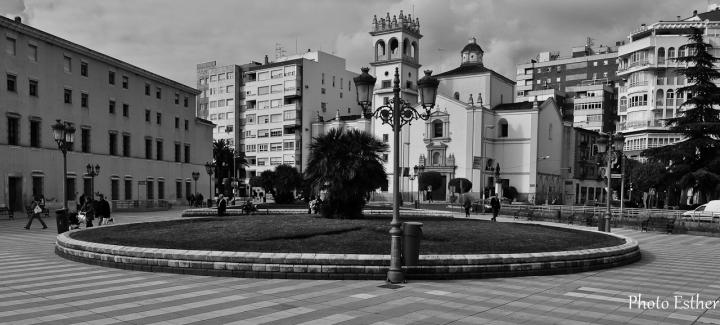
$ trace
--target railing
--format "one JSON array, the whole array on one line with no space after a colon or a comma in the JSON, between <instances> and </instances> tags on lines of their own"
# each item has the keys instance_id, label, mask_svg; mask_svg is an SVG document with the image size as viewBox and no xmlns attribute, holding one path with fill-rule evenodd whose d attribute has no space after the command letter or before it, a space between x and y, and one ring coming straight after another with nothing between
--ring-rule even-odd
<instances>
[{"instance_id":1,"label":"railing","mask_svg":"<svg viewBox=\"0 0 720 325\"><path fill-rule=\"evenodd\" d=\"M651 63L648 59L644 59L646 60L634 61L629 63L625 66L620 68L618 68L618 72L624 72L632 68L636 67L647 66L651 64Z\"/></svg>"},{"instance_id":2,"label":"railing","mask_svg":"<svg viewBox=\"0 0 720 325\"><path fill-rule=\"evenodd\" d=\"M113 210L139 209L169 209L173 206L169 201L165 200L112 200L111 205Z\"/></svg>"},{"instance_id":3,"label":"railing","mask_svg":"<svg viewBox=\"0 0 720 325\"><path fill-rule=\"evenodd\" d=\"M620 122L618 125L621 130L626 130L638 128L649 127L665 127L667 123L663 120L648 120L646 121L636 121Z\"/></svg>"}]
</instances>

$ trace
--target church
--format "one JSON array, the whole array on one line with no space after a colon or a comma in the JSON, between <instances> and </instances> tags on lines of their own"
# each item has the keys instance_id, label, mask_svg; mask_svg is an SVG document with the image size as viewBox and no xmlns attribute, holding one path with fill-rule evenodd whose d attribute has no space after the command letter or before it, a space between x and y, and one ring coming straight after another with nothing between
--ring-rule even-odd
<instances>
[{"instance_id":1,"label":"church","mask_svg":"<svg viewBox=\"0 0 720 325\"><path fill-rule=\"evenodd\" d=\"M513 103L515 82L485 66L483 62L484 52L474 37L459 52L460 65L456 68L435 74L440 82L435 108L428 121L418 120L401 128L400 166L410 171L402 174L400 191L408 202L418 196L427 199L429 194L434 201L450 201L453 195L448 185L451 179L464 178L473 182L469 194L476 199L482 197L481 187L486 189L485 193L495 193L506 196L502 189L511 189L516 201L545 202L562 196L564 180L570 169L571 158L567 156L570 151L563 150L563 144L571 137L572 127L563 121L559 107L554 98L538 101ZM377 79L373 100L373 108L388 104L392 96L392 80L395 69L399 71L402 98L411 103L417 103L417 82L421 65L419 59L420 32L418 20L401 12L399 16L380 18L374 17L371 34L374 47L374 58L370 64ZM424 173L438 172L443 180L440 188L419 188L422 194L418 195L418 178L407 177L416 165L424 167ZM372 119L371 129L375 136L392 145L393 130L379 119ZM386 166L390 180L392 175L392 156L388 155ZM392 192L392 182L390 181L382 191Z\"/></svg>"}]
</instances>

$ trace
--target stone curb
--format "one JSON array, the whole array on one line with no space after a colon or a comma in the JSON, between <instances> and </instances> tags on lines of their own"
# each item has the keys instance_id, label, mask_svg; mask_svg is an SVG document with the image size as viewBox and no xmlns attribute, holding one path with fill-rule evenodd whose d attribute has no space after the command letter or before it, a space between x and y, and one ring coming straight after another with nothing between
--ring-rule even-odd
<instances>
[{"instance_id":1,"label":"stone curb","mask_svg":"<svg viewBox=\"0 0 720 325\"><path fill-rule=\"evenodd\" d=\"M55 249L56 254L65 258L90 264L133 270L219 276L263 278L330 279L384 279L390 263L390 255L348 254L315 254L206 251L129 247L88 242L71 239L67 232L57 236ZM612 247L571 251L513 254L433 255L420 255L419 266L404 266L408 279L445 279L501 277L568 273L581 272L629 264L638 260L641 256L638 243L634 239L616 234L609 234L625 240L624 244Z\"/></svg>"},{"instance_id":2,"label":"stone curb","mask_svg":"<svg viewBox=\"0 0 720 325\"><path fill-rule=\"evenodd\" d=\"M211 208L195 208L182 211L181 217L217 217L217 209ZM452 212L446 211L422 210L400 210L400 215L430 216L447 217L452 217ZM307 209L262 209L252 214L307 214ZM363 214L370 215L391 215L393 210L363 210ZM226 216L245 216L241 209L226 209Z\"/></svg>"}]
</instances>

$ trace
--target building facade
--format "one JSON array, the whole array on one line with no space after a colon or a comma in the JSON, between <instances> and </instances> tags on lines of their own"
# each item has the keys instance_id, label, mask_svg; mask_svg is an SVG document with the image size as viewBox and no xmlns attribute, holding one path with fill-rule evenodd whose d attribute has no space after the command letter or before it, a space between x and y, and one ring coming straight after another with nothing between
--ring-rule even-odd
<instances>
[{"instance_id":1,"label":"building facade","mask_svg":"<svg viewBox=\"0 0 720 325\"><path fill-rule=\"evenodd\" d=\"M618 80L617 71L617 47L605 46L593 47L590 38L585 46L572 47L571 57L561 57L559 51L539 53L537 57L529 62L517 65L516 88L515 101L519 102L531 100L541 91L549 89L555 89L564 94L564 99L555 98L563 110L564 119L571 122L576 126L593 130L612 131L615 127L615 112L617 111L616 86Z\"/></svg>"},{"instance_id":2,"label":"building facade","mask_svg":"<svg viewBox=\"0 0 720 325\"><path fill-rule=\"evenodd\" d=\"M679 107L685 100L685 94L677 90L687 84L685 77L676 73L675 68L684 67L684 63L678 63L674 58L690 55L689 50L686 46L691 28L697 28L703 32L705 42L710 43L714 48L711 53L717 58L720 54L717 48L720 44L720 11L713 5L712 10L704 13L693 12L692 17L673 21L663 21L648 25L642 25L628 36L628 42L619 48L619 65L617 75L623 79L619 92L619 109L618 113L620 120L619 129L626 137L624 151L632 158L639 159L641 150L672 144L682 140L682 135L670 132L665 122L667 118L677 117L681 111Z\"/></svg>"},{"instance_id":3,"label":"building facade","mask_svg":"<svg viewBox=\"0 0 720 325\"><path fill-rule=\"evenodd\" d=\"M236 148L236 144L239 143L242 130L238 128L239 116L245 97L243 74L248 68L261 65L261 63L255 62L243 65L230 65L218 66L215 61L197 64L197 86L199 91L197 107L197 116L210 121L216 124L213 134L213 140L225 140L231 148Z\"/></svg>"},{"instance_id":4,"label":"building facade","mask_svg":"<svg viewBox=\"0 0 720 325\"><path fill-rule=\"evenodd\" d=\"M352 80L357 74L346 70L345 59L320 51L316 51L287 57L280 58L275 62L266 62L265 64L251 67L244 73L245 91L245 99L240 111L240 144L244 150L248 163L246 179L257 175L266 170L273 170L277 165L284 164L295 166L302 172L308 159L310 144L312 140L312 123L320 119L329 120L339 112L343 115L361 115L361 109L358 105Z\"/></svg>"},{"instance_id":5,"label":"building facade","mask_svg":"<svg viewBox=\"0 0 720 325\"><path fill-rule=\"evenodd\" d=\"M115 203L126 200L164 200L181 203L190 192L196 192L192 172L202 172L197 184L197 192L208 187L208 179L201 164L211 158L212 123L195 117L196 90L153 73L26 25L0 16L0 29L3 33L0 67L4 72L4 85L0 90L0 110L3 114L0 127L4 136L0 137L0 171L3 181L0 191L0 202L18 211L31 202L32 194L43 194L50 206L62 206L64 186L67 193L66 199L72 201L81 193L102 192ZM68 177L63 181L62 155L54 140L51 127L57 119L71 123L76 129L74 146L67 154ZM86 164L101 165L100 175L93 178L86 174Z\"/></svg>"}]
</instances>

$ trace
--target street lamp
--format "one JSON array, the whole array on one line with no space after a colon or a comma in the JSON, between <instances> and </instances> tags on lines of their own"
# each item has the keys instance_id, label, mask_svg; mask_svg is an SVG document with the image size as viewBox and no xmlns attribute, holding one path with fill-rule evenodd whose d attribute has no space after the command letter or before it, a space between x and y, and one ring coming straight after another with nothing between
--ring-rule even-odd
<instances>
[{"instance_id":1,"label":"street lamp","mask_svg":"<svg viewBox=\"0 0 720 325\"><path fill-rule=\"evenodd\" d=\"M424 165L415 165L413 168L414 174L413 174L409 176L409 180L412 182L415 178L418 178L417 195L417 200L415 200L415 209L419 209L420 194L419 196L420 190L420 186L419 182L420 182L419 178L420 174L424 172Z\"/></svg>"},{"instance_id":2,"label":"street lamp","mask_svg":"<svg viewBox=\"0 0 720 325\"><path fill-rule=\"evenodd\" d=\"M209 175L209 194L208 198L209 202L212 202L213 195L212 186L212 176L214 172L215 167L215 163L206 162L205 166L207 174ZM210 204L208 204L209 208Z\"/></svg>"},{"instance_id":3,"label":"street lamp","mask_svg":"<svg viewBox=\"0 0 720 325\"><path fill-rule=\"evenodd\" d=\"M52 125L53 135L59 149L63 155L63 179L62 183L63 185L64 209L66 214L68 210L67 200L68 198L66 179L67 179L67 151L72 147L74 140L75 126L74 128L70 122L63 122L59 119L57 119L57 124Z\"/></svg>"},{"instance_id":4,"label":"street lamp","mask_svg":"<svg viewBox=\"0 0 720 325\"><path fill-rule=\"evenodd\" d=\"M197 193L197 182L199 178L200 174L199 172L195 171L193 172L192 173L192 177L194 181L195 187L195 188L194 192Z\"/></svg>"},{"instance_id":5,"label":"street lamp","mask_svg":"<svg viewBox=\"0 0 720 325\"><path fill-rule=\"evenodd\" d=\"M485 161L487 159L486 154L486 143L485 139L487 138L485 130L490 129L494 129L495 125L484 125L483 132L481 136L482 156ZM485 199L484 176L484 172L487 167L487 163L484 163L485 166L481 166L480 171L480 187L481 193L480 197L482 198L482 206L484 206ZM483 207L483 213L484 209Z\"/></svg>"},{"instance_id":6,"label":"street lamp","mask_svg":"<svg viewBox=\"0 0 720 325\"><path fill-rule=\"evenodd\" d=\"M98 163L94 166L90 165L92 164L88 164L87 163L86 168L87 175L91 177L92 178L91 185L91 197L93 197L95 192L94 189L94 178L99 175L100 171L100 167Z\"/></svg>"},{"instance_id":7,"label":"street lamp","mask_svg":"<svg viewBox=\"0 0 720 325\"><path fill-rule=\"evenodd\" d=\"M613 157L618 150L618 154L622 154L624 143L624 135L617 133L613 134L609 134L606 136L601 136L596 143L599 153L604 153L607 151L606 157L607 163L606 175L607 181L606 188L607 210L603 216L604 220L603 225L599 225L598 229L610 233L610 221L612 216L611 207L611 170Z\"/></svg>"},{"instance_id":8,"label":"street lamp","mask_svg":"<svg viewBox=\"0 0 720 325\"><path fill-rule=\"evenodd\" d=\"M387 276L387 281L391 283L397 283L405 281L402 269L402 262L400 258L400 237L402 233L399 217L399 149L400 145L399 134L403 125L408 124L417 119L428 120L432 112L431 111L434 106L439 82L436 78L431 76L431 70L425 70L425 76L417 82L418 91L423 112L418 112L412 104L400 98L400 89L399 68L395 69L393 84L393 97L388 105L378 106L373 113L371 106L376 78L368 74L369 68L361 68L362 74L353 79L356 86L358 104L362 107L364 117L368 119L373 116L382 120L383 124L390 124L394 136L393 147L393 217L390 224L391 228L389 232L391 236L391 257L390 266Z\"/></svg>"}]
</instances>

